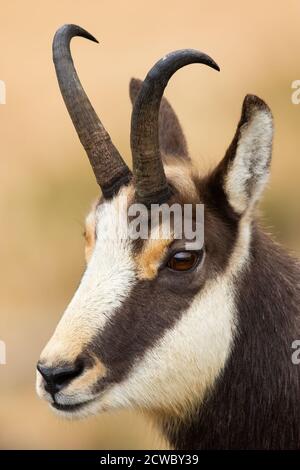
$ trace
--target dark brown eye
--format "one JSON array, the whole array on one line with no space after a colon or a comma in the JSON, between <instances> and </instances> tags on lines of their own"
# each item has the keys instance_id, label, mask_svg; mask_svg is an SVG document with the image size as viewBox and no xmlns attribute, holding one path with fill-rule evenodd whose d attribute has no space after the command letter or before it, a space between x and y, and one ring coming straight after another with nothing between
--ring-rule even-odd
<instances>
[{"instance_id":1,"label":"dark brown eye","mask_svg":"<svg viewBox=\"0 0 300 470\"><path fill-rule=\"evenodd\" d=\"M202 256L202 252L190 251L182 251L180 252L176 252L176 253L172 255L168 261L167 266L171 269L175 271L186 271L190 270L195 267L199 260Z\"/></svg>"}]
</instances>

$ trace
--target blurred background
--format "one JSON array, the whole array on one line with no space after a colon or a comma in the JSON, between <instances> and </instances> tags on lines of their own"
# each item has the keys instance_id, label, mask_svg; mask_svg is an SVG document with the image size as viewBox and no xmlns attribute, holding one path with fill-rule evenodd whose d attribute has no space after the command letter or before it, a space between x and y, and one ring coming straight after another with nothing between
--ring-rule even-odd
<instances>
[{"instance_id":1,"label":"blurred background","mask_svg":"<svg viewBox=\"0 0 300 470\"><path fill-rule=\"evenodd\" d=\"M271 184L265 195L261 209L263 224L292 251L300 254L299 180L300 168L300 106L291 104L292 82L300 78L300 38L299 31L300 1L294 0L276 2L256 0L250 2L203 0L128 1L106 0L26 0L0 0L0 80L6 81L6 105L0 105L0 206L1 210L0 337L7 344L7 366L0 365L0 448L71 448L130 448L165 448L162 438L137 414L123 412L71 423L59 420L35 394L35 364L41 351L78 284L84 265L82 230L84 217L98 191L87 159L76 135L59 92L51 56L51 42L56 29L64 23L77 23L98 37L100 46L76 37L72 43L73 56L81 80L92 102L124 158L130 163L129 140L130 112L128 85L131 76L143 78L155 61L169 51L186 47L200 49L212 56L221 67L220 75L203 66L190 66L178 72L165 91L182 121L193 157L203 172L221 159L235 131L243 98L248 93L257 94L269 104L273 112L276 126Z\"/></svg>"}]
</instances>

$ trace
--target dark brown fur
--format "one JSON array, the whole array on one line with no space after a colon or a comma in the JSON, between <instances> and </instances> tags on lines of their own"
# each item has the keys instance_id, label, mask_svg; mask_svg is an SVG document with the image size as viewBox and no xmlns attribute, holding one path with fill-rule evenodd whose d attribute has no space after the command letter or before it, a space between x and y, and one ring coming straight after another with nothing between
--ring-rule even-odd
<instances>
[{"instance_id":1,"label":"dark brown fur","mask_svg":"<svg viewBox=\"0 0 300 470\"><path fill-rule=\"evenodd\" d=\"M251 249L251 262L241 277L237 279L236 296L238 311L238 329L232 353L226 367L213 390L198 409L191 422L166 421L164 425L169 439L175 448L188 449L300 449L300 367L292 364L292 342L300 336L299 306L300 300L300 291L299 282L300 274L299 265L277 246L258 228L254 225Z\"/></svg>"}]
</instances>

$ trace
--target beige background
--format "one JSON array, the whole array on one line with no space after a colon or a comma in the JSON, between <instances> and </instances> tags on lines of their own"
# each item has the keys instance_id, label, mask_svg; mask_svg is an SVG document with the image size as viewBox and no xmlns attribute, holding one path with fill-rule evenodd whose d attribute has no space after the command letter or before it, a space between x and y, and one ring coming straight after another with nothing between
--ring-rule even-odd
<instances>
[{"instance_id":1,"label":"beige background","mask_svg":"<svg viewBox=\"0 0 300 470\"><path fill-rule=\"evenodd\" d=\"M211 55L221 66L221 74L196 65L181 70L172 80L166 93L180 116L186 132L192 154L200 167L207 168L221 158L234 133L244 95L252 92L266 100L273 110L276 127L272 181L263 201L264 223L291 249L300 253L299 182L300 158L300 107L291 103L291 82L300 78L300 37L299 30L300 4L299 0L273 1L253 0L249 2L204 0L167 1L49 0L0 0L0 79L7 83L7 105L0 105L0 136L1 168L0 203L1 211L0 338L7 343L7 366L0 366L0 448L151 448L159 445L158 437L137 414L124 413L71 423L61 421L52 414L46 405L38 400L34 392L35 364L42 347L46 342L77 285L84 266L82 230L84 215L97 192L92 173L61 99L51 58L51 42L56 29L65 22L74 22L84 27L100 40L99 46L79 38L73 40L72 49L79 75L94 105L126 160L130 162L129 145L130 105L128 95L128 83L131 76L143 78L155 61L167 52L182 47L198 48Z\"/></svg>"}]
</instances>

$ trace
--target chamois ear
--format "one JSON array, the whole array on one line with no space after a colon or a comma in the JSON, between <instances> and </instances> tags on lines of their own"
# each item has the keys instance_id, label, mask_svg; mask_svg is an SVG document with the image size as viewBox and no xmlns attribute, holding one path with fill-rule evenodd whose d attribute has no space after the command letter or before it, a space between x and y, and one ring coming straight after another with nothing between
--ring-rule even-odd
<instances>
[{"instance_id":1,"label":"chamois ear","mask_svg":"<svg viewBox=\"0 0 300 470\"><path fill-rule=\"evenodd\" d=\"M251 95L247 95L244 100L241 117L235 135L231 144L228 149L224 158L213 173L214 184L221 184L226 197L230 205L237 214L242 215L249 207L253 207L259 199L268 179L272 152L273 128L273 121L272 114L269 108L262 100L255 96Z\"/></svg>"},{"instance_id":2,"label":"chamois ear","mask_svg":"<svg viewBox=\"0 0 300 470\"><path fill-rule=\"evenodd\" d=\"M168 155L183 158L188 160L190 159L187 146L186 140L178 119L173 109L165 97L163 97L160 105L159 122L159 134L160 148L163 155ZM132 104L134 104L136 98L141 88L143 82L141 80L132 78L130 82L130 96Z\"/></svg>"}]
</instances>

